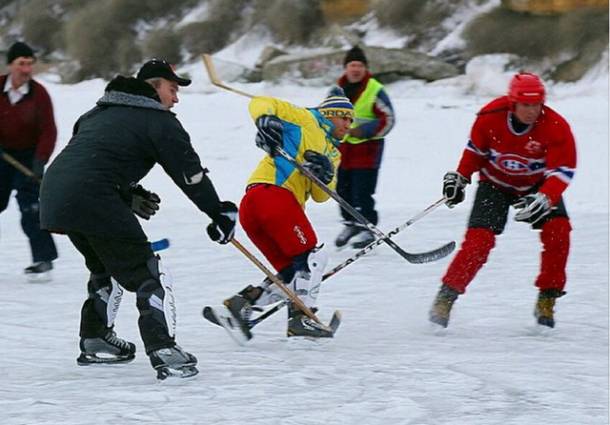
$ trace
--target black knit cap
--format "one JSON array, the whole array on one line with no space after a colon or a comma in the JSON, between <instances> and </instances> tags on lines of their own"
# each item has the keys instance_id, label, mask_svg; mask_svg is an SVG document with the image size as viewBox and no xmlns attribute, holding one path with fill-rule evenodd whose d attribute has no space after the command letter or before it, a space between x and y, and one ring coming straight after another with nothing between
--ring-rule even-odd
<instances>
[{"instance_id":1,"label":"black knit cap","mask_svg":"<svg viewBox=\"0 0 610 425\"><path fill-rule=\"evenodd\" d=\"M23 42L16 42L7 50L7 64L12 63L16 58L21 57L28 57L35 58L34 51L30 46Z\"/></svg>"},{"instance_id":2,"label":"black knit cap","mask_svg":"<svg viewBox=\"0 0 610 425\"><path fill-rule=\"evenodd\" d=\"M192 83L190 79L182 78L175 74L172 66L167 61L160 59L151 59L142 66L137 75L137 79L142 80L146 80L154 78L163 78L167 80L176 82L180 86L187 86Z\"/></svg>"},{"instance_id":3,"label":"black knit cap","mask_svg":"<svg viewBox=\"0 0 610 425\"><path fill-rule=\"evenodd\" d=\"M368 66L368 63L365 55L363 50L358 46L354 46L353 48L348 51L345 57L344 62L344 66L353 61L358 61L363 63Z\"/></svg>"}]
</instances>

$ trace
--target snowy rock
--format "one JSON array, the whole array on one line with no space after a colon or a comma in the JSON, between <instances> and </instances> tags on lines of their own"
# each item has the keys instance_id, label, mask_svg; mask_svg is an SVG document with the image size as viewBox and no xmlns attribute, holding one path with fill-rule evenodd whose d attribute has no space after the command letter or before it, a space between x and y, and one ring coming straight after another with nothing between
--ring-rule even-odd
<instances>
[{"instance_id":1,"label":"snowy rock","mask_svg":"<svg viewBox=\"0 0 610 425\"><path fill-rule=\"evenodd\" d=\"M394 75L430 81L456 76L460 73L457 67L431 56L408 49L391 49L379 47L364 47L372 73L381 78L385 75ZM285 55L277 57L263 66L262 75L263 79L276 81L287 76L306 79L319 79L326 84L333 82L342 72L345 53L342 49L315 53Z\"/></svg>"}]
</instances>

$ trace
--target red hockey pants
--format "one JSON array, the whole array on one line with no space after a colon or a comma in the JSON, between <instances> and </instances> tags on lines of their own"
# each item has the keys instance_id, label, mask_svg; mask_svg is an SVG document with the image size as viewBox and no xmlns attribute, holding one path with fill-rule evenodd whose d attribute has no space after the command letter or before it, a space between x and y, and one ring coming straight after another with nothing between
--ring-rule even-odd
<instances>
[{"instance_id":1,"label":"red hockey pants","mask_svg":"<svg viewBox=\"0 0 610 425\"><path fill-rule=\"evenodd\" d=\"M540 272L536 280L536 286L542 290L549 289L563 290L566 282L565 270L569 251L571 226L569 220L565 217L557 217L548 220L542 227L540 238L543 246L542 248ZM465 238L459 251L454 258L442 280L444 284L454 289L460 293L464 293L468 285L486 262L491 250L495 245L495 235L491 230L483 228L469 228L466 233Z\"/></svg>"},{"instance_id":2,"label":"red hockey pants","mask_svg":"<svg viewBox=\"0 0 610 425\"><path fill-rule=\"evenodd\" d=\"M293 258L315 248L317 241L316 235L300 204L289 190L270 184L258 184L247 191L240 204L239 213L240 222L247 235L278 272L292 264Z\"/></svg>"}]
</instances>

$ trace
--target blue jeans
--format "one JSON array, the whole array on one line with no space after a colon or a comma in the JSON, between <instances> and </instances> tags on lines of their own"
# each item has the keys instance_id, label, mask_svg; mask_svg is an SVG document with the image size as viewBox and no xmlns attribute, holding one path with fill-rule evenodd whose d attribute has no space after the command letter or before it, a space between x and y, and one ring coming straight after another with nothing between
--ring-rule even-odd
<instances>
[{"instance_id":1,"label":"blue jeans","mask_svg":"<svg viewBox=\"0 0 610 425\"><path fill-rule=\"evenodd\" d=\"M56 260L58 256L55 244L49 232L40 229L39 210L39 184L23 174L6 161L0 158L0 213L6 209L12 192L17 191L16 198L21 214L21 226L29 241L31 249L33 262ZM12 151L7 152L26 167L31 168L34 155L32 150L25 151Z\"/></svg>"}]
</instances>

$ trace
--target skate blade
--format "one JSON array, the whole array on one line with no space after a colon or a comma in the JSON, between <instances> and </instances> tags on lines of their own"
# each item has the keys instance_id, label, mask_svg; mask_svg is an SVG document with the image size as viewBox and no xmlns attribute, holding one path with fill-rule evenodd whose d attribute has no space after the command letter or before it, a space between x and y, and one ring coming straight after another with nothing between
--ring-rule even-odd
<instances>
[{"instance_id":1,"label":"skate blade","mask_svg":"<svg viewBox=\"0 0 610 425\"><path fill-rule=\"evenodd\" d=\"M52 274L49 272L45 272L41 273L26 273L26 279L28 283L46 283L52 281Z\"/></svg>"},{"instance_id":2,"label":"skate blade","mask_svg":"<svg viewBox=\"0 0 610 425\"><path fill-rule=\"evenodd\" d=\"M135 354L131 355L121 356L115 356L111 355L105 356L99 356L95 354L88 354L83 353L76 359L78 366L104 365L110 365L123 364L128 363L134 360Z\"/></svg>"},{"instance_id":3,"label":"skate blade","mask_svg":"<svg viewBox=\"0 0 610 425\"><path fill-rule=\"evenodd\" d=\"M239 324L230 314L227 308L227 315L221 314L217 309L210 307L208 314L212 315L214 319L227 333L238 345L243 346L251 339L243 332Z\"/></svg>"},{"instance_id":4,"label":"skate blade","mask_svg":"<svg viewBox=\"0 0 610 425\"><path fill-rule=\"evenodd\" d=\"M199 373L199 372L195 365L186 365L182 367L177 369L166 367L161 367L156 369L157 373L157 380L163 381L169 378L178 378L185 379L192 378Z\"/></svg>"}]
</instances>

